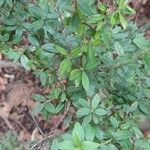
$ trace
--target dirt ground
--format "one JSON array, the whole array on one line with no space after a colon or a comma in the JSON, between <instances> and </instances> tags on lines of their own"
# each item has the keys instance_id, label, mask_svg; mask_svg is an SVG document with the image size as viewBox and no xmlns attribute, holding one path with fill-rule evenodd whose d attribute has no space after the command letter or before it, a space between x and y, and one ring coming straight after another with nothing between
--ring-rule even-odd
<instances>
[{"instance_id":1,"label":"dirt ground","mask_svg":"<svg viewBox=\"0 0 150 150\"><path fill-rule=\"evenodd\" d=\"M32 74L32 72L26 71L20 67L16 67L12 65L4 65L4 63L9 61L7 60L1 55L0 56L0 138L2 138L8 130L11 130L16 132L17 133L20 140L25 142L29 139L34 140L36 139L39 140L42 138L42 134L47 134L51 131L52 127L53 121L59 120L56 116L54 117L58 119L44 120L43 120L41 116L33 116L31 112L32 108L35 106L35 102L32 100L31 95L34 93L39 93L44 94L44 93L46 89L41 88L39 81ZM129 20L133 20L140 26L147 23L150 23L150 0L132 0L131 4L136 10L136 15L129 16ZM150 38L150 31L146 31L145 35ZM42 132L43 133L39 132L39 126L41 130L42 128Z\"/></svg>"}]
</instances>

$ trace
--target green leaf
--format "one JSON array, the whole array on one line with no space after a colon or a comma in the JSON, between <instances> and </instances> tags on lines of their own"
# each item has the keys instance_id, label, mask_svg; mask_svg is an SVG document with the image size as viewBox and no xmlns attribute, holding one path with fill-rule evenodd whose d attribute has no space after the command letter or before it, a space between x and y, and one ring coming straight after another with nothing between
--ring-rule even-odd
<instances>
[{"instance_id":1,"label":"green leaf","mask_svg":"<svg viewBox=\"0 0 150 150\"><path fill-rule=\"evenodd\" d=\"M87 70L95 69L97 67L98 63L97 61L91 61L87 63L85 67L86 71Z\"/></svg>"},{"instance_id":2,"label":"green leaf","mask_svg":"<svg viewBox=\"0 0 150 150\"><path fill-rule=\"evenodd\" d=\"M35 31L36 31L42 28L44 24L43 20L40 19L32 23L33 29Z\"/></svg>"},{"instance_id":3,"label":"green leaf","mask_svg":"<svg viewBox=\"0 0 150 150\"><path fill-rule=\"evenodd\" d=\"M78 0L77 3L80 10L80 11L86 15L90 15L89 16L93 14L91 10L91 8L87 2L86 0Z\"/></svg>"},{"instance_id":4,"label":"green leaf","mask_svg":"<svg viewBox=\"0 0 150 150\"><path fill-rule=\"evenodd\" d=\"M43 87L44 86L46 85L47 76L45 72L44 71L40 71L39 74L40 81Z\"/></svg>"},{"instance_id":5,"label":"green leaf","mask_svg":"<svg viewBox=\"0 0 150 150\"><path fill-rule=\"evenodd\" d=\"M58 103L60 104L56 107L55 112L55 114L60 113L60 111L64 108L64 104L62 103Z\"/></svg>"},{"instance_id":6,"label":"green leaf","mask_svg":"<svg viewBox=\"0 0 150 150\"><path fill-rule=\"evenodd\" d=\"M57 139L55 139L52 141L51 148L50 146L51 150L58 150L59 146L59 143Z\"/></svg>"},{"instance_id":7,"label":"green leaf","mask_svg":"<svg viewBox=\"0 0 150 150\"><path fill-rule=\"evenodd\" d=\"M77 146L79 146L81 142L81 139L79 133L74 130L73 133L72 140L73 138L73 143Z\"/></svg>"},{"instance_id":8,"label":"green leaf","mask_svg":"<svg viewBox=\"0 0 150 150\"><path fill-rule=\"evenodd\" d=\"M85 137L87 141L93 141L95 136L96 131L94 126L90 124L86 124L84 128L85 130Z\"/></svg>"},{"instance_id":9,"label":"green leaf","mask_svg":"<svg viewBox=\"0 0 150 150\"><path fill-rule=\"evenodd\" d=\"M42 95L38 94L34 94L32 97L35 101L39 102L43 102L47 99Z\"/></svg>"},{"instance_id":10,"label":"green leaf","mask_svg":"<svg viewBox=\"0 0 150 150\"><path fill-rule=\"evenodd\" d=\"M41 48L49 51L50 52L55 52L56 54L56 51L54 49L54 44L50 43L48 43L44 44Z\"/></svg>"},{"instance_id":11,"label":"green leaf","mask_svg":"<svg viewBox=\"0 0 150 150\"><path fill-rule=\"evenodd\" d=\"M16 52L11 49L9 49L9 51L7 53L7 57L15 62L17 62L20 58L22 55L20 53Z\"/></svg>"},{"instance_id":12,"label":"green leaf","mask_svg":"<svg viewBox=\"0 0 150 150\"><path fill-rule=\"evenodd\" d=\"M120 13L119 12L119 16L121 24L125 30L127 27L127 22L123 15Z\"/></svg>"},{"instance_id":13,"label":"green leaf","mask_svg":"<svg viewBox=\"0 0 150 150\"><path fill-rule=\"evenodd\" d=\"M10 37L9 34L6 33L6 34L4 34L3 38L6 43L9 40L9 37ZM16 30L16 33L18 30ZM21 34L21 35L23 35ZM22 32L21 32L22 33Z\"/></svg>"},{"instance_id":14,"label":"green leaf","mask_svg":"<svg viewBox=\"0 0 150 150\"><path fill-rule=\"evenodd\" d=\"M121 9L126 5L128 0L119 0L119 8Z\"/></svg>"},{"instance_id":15,"label":"green leaf","mask_svg":"<svg viewBox=\"0 0 150 150\"><path fill-rule=\"evenodd\" d=\"M100 144L93 142L88 141L84 141L83 143L82 141L82 149L85 150L97 150L97 148L98 148Z\"/></svg>"},{"instance_id":16,"label":"green leaf","mask_svg":"<svg viewBox=\"0 0 150 150\"><path fill-rule=\"evenodd\" d=\"M49 103L46 103L45 105L45 109L50 113L54 113L55 112L55 108L53 104Z\"/></svg>"},{"instance_id":17,"label":"green leaf","mask_svg":"<svg viewBox=\"0 0 150 150\"><path fill-rule=\"evenodd\" d=\"M145 55L143 59L144 59L144 62L148 65L150 65L150 54L146 54L148 55Z\"/></svg>"},{"instance_id":18,"label":"green leaf","mask_svg":"<svg viewBox=\"0 0 150 150\"><path fill-rule=\"evenodd\" d=\"M122 131L117 131L114 136L115 139L118 140L122 140L127 139L131 136L130 133L126 130L120 130Z\"/></svg>"},{"instance_id":19,"label":"green leaf","mask_svg":"<svg viewBox=\"0 0 150 150\"><path fill-rule=\"evenodd\" d=\"M101 38L107 48L111 47L110 46L110 42L112 38L110 37L112 37L112 33L110 29L109 28L104 26L102 29L102 37Z\"/></svg>"},{"instance_id":20,"label":"green leaf","mask_svg":"<svg viewBox=\"0 0 150 150\"><path fill-rule=\"evenodd\" d=\"M114 25L118 24L120 21L119 14L120 13L116 12L112 14L111 17L111 24Z\"/></svg>"},{"instance_id":21,"label":"green leaf","mask_svg":"<svg viewBox=\"0 0 150 150\"><path fill-rule=\"evenodd\" d=\"M28 34L28 39L31 44L38 47L40 45L36 37L35 36L30 34L29 36Z\"/></svg>"},{"instance_id":22,"label":"green leaf","mask_svg":"<svg viewBox=\"0 0 150 150\"><path fill-rule=\"evenodd\" d=\"M66 56L68 54L66 50L63 48L59 46L55 46L56 50L61 54Z\"/></svg>"},{"instance_id":23,"label":"green leaf","mask_svg":"<svg viewBox=\"0 0 150 150\"><path fill-rule=\"evenodd\" d=\"M95 114L98 115L103 116L101 115L106 115L107 113L107 111L105 109L99 108L95 110Z\"/></svg>"},{"instance_id":24,"label":"green leaf","mask_svg":"<svg viewBox=\"0 0 150 150\"><path fill-rule=\"evenodd\" d=\"M95 24L99 22L100 20L101 22L104 17L100 14L95 14L97 15L93 15L87 18L86 21L87 23L91 24Z\"/></svg>"},{"instance_id":25,"label":"green leaf","mask_svg":"<svg viewBox=\"0 0 150 150\"><path fill-rule=\"evenodd\" d=\"M104 131L102 130L98 127L96 129L96 137L101 141L103 138L104 140Z\"/></svg>"},{"instance_id":26,"label":"green leaf","mask_svg":"<svg viewBox=\"0 0 150 150\"><path fill-rule=\"evenodd\" d=\"M90 108L90 103L88 101L81 98L78 99L78 100L80 104L84 107L86 107Z\"/></svg>"},{"instance_id":27,"label":"green leaf","mask_svg":"<svg viewBox=\"0 0 150 150\"><path fill-rule=\"evenodd\" d=\"M43 15L43 10L39 7L37 5L29 4L28 7L29 12L35 17L37 18L41 18Z\"/></svg>"},{"instance_id":28,"label":"green leaf","mask_svg":"<svg viewBox=\"0 0 150 150\"><path fill-rule=\"evenodd\" d=\"M35 107L32 109L34 110L32 110L34 115L36 115L40 113L44 107L44 104L42 103L37 103Z\"/></svg>"},{"instance_id":29,"label":"green leaf","mask_svg":"<svg viewBox=\"0 0 150 150\"><path fill-rule=\"evenodd\" d=\"M144 138L143 133L141 131L138 127L133 127L132 130L136 136L138 138L136 139L143 138Z\"/></svg>"},{"instance_id":30,"label":"green leaf","mask_svg":"<svg viewBox=\"0 0 150 150\"><path fill-rule=\"evenodd\" d=\"M61 102L62 102L66 101L67 97L66 99L66 93L64 91L61 95Z\"/></svg>"},{"instance_id":31,"label":"green leaf","mask_svg":"<svg viewBox=\"0 0 150 150\"><path fill-rule=\"evenodd\" d=\"M21 63L26 70L30 70L29 66L28 65L29 59L26 57L28 56L22 55L20 59Z\"/></svg>"},{"instance_id":32,"label":"green leaf","mask_svg":"<svg viewBox=\"0 0 150 150\"><path fill-rule=\"evenodd\" d=\"M114 45L115 49L117 52L119 56L123 56L125 54L124 51L123 47L121 46L119 42L115 42Z\"/></svg>"},{"instance_id":33,"label":"green leaf","mask_svg":"<svg viewBox=\"0 0 150 150\"><path fill-rule=\"evenodd\" d=\"M80 69L75 69L71 71L70 74L70 78L68 78L72 81L76 81L79 85L80 84L82 77L82 73Z\"/></svg>"},{"instance_id":34,"label":"green leaf","mask_svg":"<svg viewBox=\"0 0 150 150\"><path fill-rule=\"evenodd\" d=\"M134 9L127 5L126 6L126 10L128 10L129 14L135 14L136 12Z\"/></svg>"},{"instance_id":35,"label":"green leaf","mask_svg":"<svg viewBox=\"0 0 150 150\"><path fill-rule=\"evenodd\" d=\"M144 148L145 140L143 139L139 139L135 141L134 146L137 148L143 149Z\"/></svg>"},{"instance_id":36,"label":"green leaf","mask_svg":"<svg viewBox=\"0 0 150 150\"><path fill-rule=\"evenodd\" d=\"M150 40L145 39L143 36L140 35L136 37L133 41L140 49L150 49Z\"/></svg>"},{"instance_id":37,"label":"green leaf","mask_svg":"<svg viewBox=\"0 0 150 150\"><path fill-rule=\"evenodd\" d=\"M78 13L74 13L73 16L68 19L68 23L70 28L74 31L76 31L78 28L80 24L80 15L79 17Z\"/></svg>"},{"instance_id":38,"label":"green leaf","mask_svg":"<svg viewBox=\"0 0 150 150\"><path fill-rule=\"evenodd\" d=\"M90 123L92 119L92 114L91 113L89 114L83 118L83 124L86 125Z\"/></svg>"},{"instance_id":39,"label":"green leaf","mask_svg":"<svg viewBox=\"0 0 150 150\"><path fill-rule=\"evenodd\" d=\"M6 0L1 0L0 2L0 6L2 6L2 5L5 1Z\"/></svg>"},{"instance_id":40,"label":"green leaf","mask_svg":"<svg viewBox=\"0 0 150 150\"><path fill-rule=\"evenodd\" d=\"M90 109L86 107L84 107L77 110L77 117L80 118L89 114L90 113Z\"/></svg>"},{"instance_id":41,"label":"green leaf","mask_svg":"<svg viewBox=\"0 0 150 150\"><path fill-rule=\"evenodd\" d=\"M73 132L75 132L79 133L79 135L82 141L84 138L84 132L82 127L79 122L76 122L74 126Z\"/></svg>"},{"instance_id":42,"label":"green leaf","mask_svg":"<svg viewBox=\"0 0 150 150\"><path fill-rule=\"evenodd\" d=\"M64 141L59 143L59 146L58 146L60 150L70 150L75 148L74 145L74 143L70 140L66 140Z\"/></svg>"},{"instance_id":43,"label":"green leaf","mask_svg":"<svg viewBox=\"0 0 150 150\"><path fill-rule=\"evenodd\" d=\"M94 115L93 116L93 122L96 124L100 123L99 122L98 118Z\"/></svg>"},{"instance_id":44,"label":"green leaf","mask_svg":"<svg viewBox=\"0 0 150 150\"><path fill-rule=\"evenodd\" d=\"M114 128L118 128L118 125L119 123L115 117L111 116L110 119L110 121L112 125Z\"/></svg>"},{"instance_id":45,"label":"green leaf","mask_svg":"<svg viewBox=\"0 0 150 150\"><path fill-rule=\"evenodd\" d=\"M83 53L82 49L76 48L77 49L73 49L70 54L72 58L76 58L82 55L82 51Z\"/></svg>"},{"instance_id":46,"label":"green leaf","mask_svg":"<svg viewBox=\"0 0 150 150\"><path fill-rule=\"evenodd\" d=\"M63 60L60 65L59 71L61 75L63 75L69 73L71 69L72 65L72 64L71 60L66 58L66 59Z\"/></svg>"},{"instance_id":47,"label":"green leaf","mask_svg":"<svg viewBox=\"0 0 150 150\"><path fill-rule=\"evenodd\" d=\"M134 101L136 102L133 102L130 108L130 112L132 112L136 110L138 106L138 101Z\"/></svg>"},{"instance_id":48,"label":"green leaf","mask_svg":"<svg viewBox=\"0 0 150 150\"><path fill-rule=\"evenodd\" d=\"M92 106L92 109L96 109L101 101L99 95L97 93L92 100L92 104L91 102Z\"/></svg>"},{"instance_id":49,"label":"green leaf","mask_svg":"<svg viewBox=\"0 0 150 150\"><path fill-rule=\"evenodd\" d=\"M88 52L89 59L93 62L97 61L95 59L95 52L93 48L91 47L89 47Z\"/></svg>"},{"instance_id":50,"label":"green leaf","mask_svg":"<svg viewBox=\"0 0 150 150\"><path fill-rule=\"evenodd\" d=\"M51 91L51 98L55 99L59 99L58 98L61 93L60 89L58 88L53 88Z\"/></svg>"},{"instance_id":51,"label":"green leaf","mask_svg":"<svg viewBox=\"0 0 150 150\"><path fill-rule=\"evenodd\" d=\"M143 148L144 146L144 150L149 150L150 148L150 144L147 142L145 142Z\"/></svg>"},{"instance_id":52,"label":"green leaf","mask_svg":"<svg viewBox=\"0 0 150 150\"><path fill-rule=\"evenodd\" d=\"M88 91L89 87L89 79L85 72L83 70L82 75L82 84L85 90Z\"/></svg>"}]
</instances>

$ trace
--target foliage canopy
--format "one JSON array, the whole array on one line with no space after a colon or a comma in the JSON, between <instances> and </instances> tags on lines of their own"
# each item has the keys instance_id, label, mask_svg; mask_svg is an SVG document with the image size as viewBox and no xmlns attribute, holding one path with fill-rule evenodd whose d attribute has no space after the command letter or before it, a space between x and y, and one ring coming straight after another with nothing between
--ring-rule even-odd
<instances>
[{"instance_id":1,"label":"foliage canopy","mask_svg":"<svg viewBox=\"0 0 150 150\"><path fill-rule=\"evenodd\" d=\"M52 88L51 92L46 95L33 94L33 99L38 102L34 110L34 114L42 113L45 120L53 115L61 113L64 109L67 102L70 101L72 106L77 109L75 120L70 112L64 122L75 127L66 133L50 142L51 150L56 150L60 149L65 150L97 150L117 150L138 149L143 148L146 150L150 150L150 137L144 138L143 133L140 131L137 123L141 115L145 114L149 115L150 103L150 41L144 38L144 28L139 28L133 23L127 21L124 16L130 14L135 13L133 9L128 5L127 0L114 0L110 7L104 3L94 0L38 0L34 2L27 0L0 0L0 49L7 57L15 62L20 61L24 68L28 70L32 70L35 75L40 79L42 86L48 86ZM59 87L52 86L59 81ZM66 82L62 82L64 79Z\"/></svg>"}]
</instances>

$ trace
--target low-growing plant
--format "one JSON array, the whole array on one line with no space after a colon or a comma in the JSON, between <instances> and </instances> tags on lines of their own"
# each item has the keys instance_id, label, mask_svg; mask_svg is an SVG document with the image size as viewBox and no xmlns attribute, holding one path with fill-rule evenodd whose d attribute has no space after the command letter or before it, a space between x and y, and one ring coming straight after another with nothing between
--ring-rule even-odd
<instances>
[{"instance_id":1,"label":"low-growing plant","mask_svg":"<svg viewBox=\"0 0 150 150\"><path fill-rule=\"evenodd\" d=\"M19 141L15 133L9 132L7 132L5 136L1 139L0 140L0 149L3 150L9 150L13 149L18 150L23 150L24 149L23 146Z\"/></svg>"},{"instance_id":2,"label":"low-growing plant","mask_svg":"<svg viewBox=\"0 0 150 150\"><path fill-rule=\"evenodd\" d=\"M150 103L150 41L144 38L144 27L138 28L134 23L126 21L125 16L136 12L129 6L127 0L114 0L107 3L95 0L38 0L34 2L29 0L22 0L18 1L8 0L2 0L0 3L0 42L1 40L0 48L3 54L15 62L20 61L24 68L28 70L32 70L34 75L40 79L41 85L49 87L51 91L45 95L34 94L33 98L37 101L37 105L34 110L34 114L42 113L45 119L62 112L67 102L70 101L72 107L76 108L76 120L71 112L64 121L70 125L69 131L61 136L50 141L50 150L56 150L60 149L65 150L86 150L91 149L110 150L124 150L139 149L150 150L150 142L149 137L145 138L143 134L139 129L138 124L141 115L145 114L149 115ZM75 124L72 132L72 124Z\"/></svg>"}]
</instances>

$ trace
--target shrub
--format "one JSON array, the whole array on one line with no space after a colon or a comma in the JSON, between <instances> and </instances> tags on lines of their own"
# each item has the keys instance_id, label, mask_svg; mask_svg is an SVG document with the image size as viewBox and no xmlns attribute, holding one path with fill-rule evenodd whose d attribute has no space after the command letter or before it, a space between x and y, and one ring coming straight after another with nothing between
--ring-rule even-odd
<instances>
[{"instance_id":1,"label":"shrub","mask_svg":"<svg viewBox=\"0 0 150 150\"><path fill-rule=\"evenodd\" d=\"M149 76L150 54L150 41L145 39L143 33L143 28L139 28L133 23L127 21L124 16L135 12L128 4L126 0L114 0L109 8L107 4L94 0L55 0L51 1L45 0L39 0L35 2L31 2L28 0L12 1L14 0L2 0L0 3L1 8L0 15L1 25L0 32L0 49L6 56L14 61L20 61L26 70L32 70L35 75L40 79L42 86L50 86L51 92L45 95L34 94L33 98L37 101L37 105L34 111L35 114L42 113L44 118L48 118L53 115L58 114L63 111L66 104L69 101L73 107L77 109L76 115L76 119L72 118L71 112L65 120L72 127L72 120L75 124L72 134L71 129L65 134L53 140L50 145L52 150L57 149L67 150L74 149L79 150L98 149L105 150L110 149L114 150L119 149L140 149L138 148L150 149L150 140L148 136L145 140L143 133L140 131L137 123L141 115L145 114L149 115L150 81ZM58 82L58 86L53 86Z\"/></svg>"}]
</instances>

